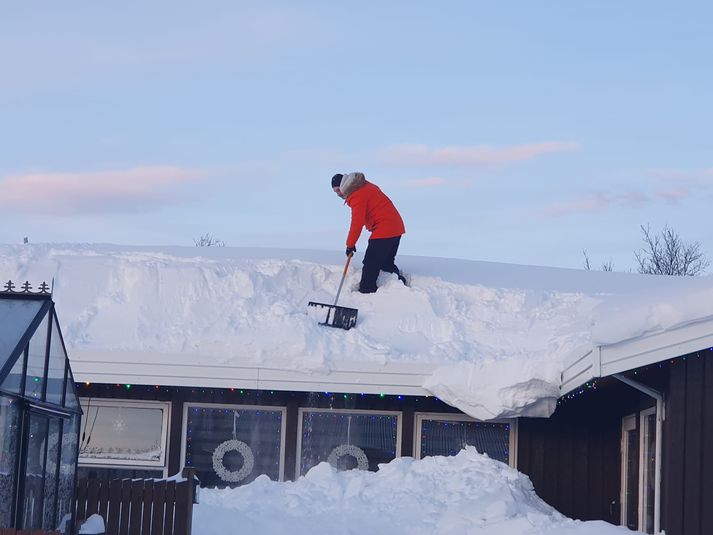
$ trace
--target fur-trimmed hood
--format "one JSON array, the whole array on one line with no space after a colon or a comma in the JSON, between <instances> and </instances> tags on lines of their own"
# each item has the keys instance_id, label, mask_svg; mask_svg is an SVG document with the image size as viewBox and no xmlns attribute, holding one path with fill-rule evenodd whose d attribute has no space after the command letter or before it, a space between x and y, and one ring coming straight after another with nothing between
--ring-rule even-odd
<instances>
[{"instance_id":1,"label":"fur-trimmed hood","mask_svg":"<svg viewBox=\"0 0 713 535\"><path fill-rule=\"evenodd\" d=\"M343 197L346 199L355 191L366 184L366 180L364 174L360 172L351 172L353 173L344 174L339 187Z\"/></svg>"}]
</instances>

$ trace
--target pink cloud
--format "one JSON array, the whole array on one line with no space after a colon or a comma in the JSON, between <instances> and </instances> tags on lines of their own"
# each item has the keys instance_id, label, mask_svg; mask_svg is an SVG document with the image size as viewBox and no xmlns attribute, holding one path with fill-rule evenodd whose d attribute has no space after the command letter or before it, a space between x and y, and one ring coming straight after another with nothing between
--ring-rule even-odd
<instances>
[{"instance_id":1,"label":"pink cloud","mask_svg":"<svg viewBox=\"0 0 713 535\"><path fill-rule=\"evenodd\" d=\"M678 188L678 189L662 191L658 191L654 194L659 198L661 198L670 202L675 203L688 197L689 193L688 189L684 188Z\"/></svg>"},{"instance_id":2,"label":"pink cloud","mask_svg":"<svg viewBox=\"0 0 713 535\"><path fill-rule=\"evenodd\" d=\"M380 158L389 165L429 166L446 165L453 166L477 166L500 165L512 162L526 160L542 154L576 150L580 146L577 142L557 141L497 147L485 145L437 148L431 148L425 145L395 145L378 151Z\"/></svg>"},{"instance_id":3,"label":"pink cloud","mask_svg":"<svg viewBox=\"0 0 713 535\"><path fill-rule=\"evenodd\" d=\"M68 216L101 212L128 213L150 210L158 205L172 204L182 201L181 195L175 190L176 186L194 182L207 176L205 171L167 166L147 166L122 170L76 173L34 173L8 176L0 180L0 208L7 211Z\"/></svg>"},{"instance_id":4,"label":"pink cloud","mask_svg":"<svg viewBox=\"0 0 713 535\"><path fill-rule=\"evenodd\" d=\"M399 183L402 187L412 189L424 188L428 188L440 186L445 184L446 180L440 177L429 177L429 178L406 180Z\"/></svg>"}]
</instances>

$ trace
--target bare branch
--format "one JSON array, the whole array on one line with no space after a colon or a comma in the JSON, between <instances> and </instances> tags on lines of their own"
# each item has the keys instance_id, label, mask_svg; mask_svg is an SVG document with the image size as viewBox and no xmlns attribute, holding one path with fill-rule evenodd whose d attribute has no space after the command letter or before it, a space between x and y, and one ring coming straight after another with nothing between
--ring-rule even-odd
<instances>
[{"instance_id":1,"label":"bare branch","mask_svg":"<svg viewBox=\"0 0 713 535\"><path fill-rule=\"evenodd\" d=\"M684 242L676 231L666 225L660 233L652 234L650 227L641 225L644 247L634 252L635 259L638 261L638 273L686 276L702 275L710 264L709 260L705 256L699 241L688 244Z\"/></svg>"},{"instance_id":2,"label":"bare branch","mask_svg":"<svg viewBox=\"0 0 713 535\"><path fill-rule=\"evenodd\" d=\"M203 235L198 239L193 239L195 246L200 247L209 247L214 246L221 247L225 246L225 242L221 240L215 239L211 234L207 233Z\"/></svg>"}]
</instances>

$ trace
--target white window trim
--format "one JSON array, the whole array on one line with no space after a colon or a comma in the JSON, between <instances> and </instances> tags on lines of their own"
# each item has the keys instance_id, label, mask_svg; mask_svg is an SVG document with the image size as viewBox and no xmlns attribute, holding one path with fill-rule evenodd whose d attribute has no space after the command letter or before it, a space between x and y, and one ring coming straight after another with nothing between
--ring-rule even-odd
<instances>
[{"instance_id":1,"label":"white window trim","mask_svg":"<svg viewBox=\"0 0 713 535\"><path fill-rule=\"evenodd\" d=\"M399 411L368 410L362 409L340 409L320 408L300 407L298 410L298 418L297 441L296 455L295 478L301 477L301 456L302 444L303 416L305 412L339 413L344 414L364 414L397 416L397 432L396 439L395 458L401 457L402 428L403 418L403 413Z\"/></svg>"},{"instance_id":2,"label":"white window trim","mask_svg":"<svg viewBox=\"0 0 713 535\"><path fill-rule=\"evenodd\" d=\"M637 430L637 414L635 413L622 417L621 454L621 464L620 507L620 525L627 526L627 520L626 515L628 502L626 497L627 483L627 471L628 449L627 431ZM639 466L639 487L641 480L641 470Z\"/></svg>"},{"instance_id":3,"label":"white window trim","mask_svg":"<svg viewBox=\"0 0 713 535\"><path fill-rule=\"evenodd\" d=\"M167 469L168 447L168 431L170 424L171 402L137 400L110 398L80 397L79 401L81 407L84 400L90 407L117 407L162 409L161 440L161 455L159 461L148 461L94 458L84 458L79 454L78 465L84 467L141 469L146 468L162 469L165 477ZM80 437L83 432L80 428Z\"/></svg>"},{"instance_id":4,"label":"white window trim","mask_svg":"<svg viewBox=\"0 0 713 535\"><path fill-rule=\"evenodd\" d=\"M181 458L180 463L181 467L185 467L186 453L187 429L188 412L191 407L199 407L215 409L229 409L248 411L264 411L281 412L280 441L279 466L279 481L284 481L285 454L286 444L286 422L287 410L285 406L262 405L247 405L214 403L190 402L184 404L182 422L181 445Z\"/></svg>"},{"instance_id":5,"label":"white window trim","mask_svg":"<svg viewBox=\"0 0 713 535\"><path fill-rule=\"evenodd\" d=\"M424 420L489 423L506 424L510 424L509 437L509 466L517 469L517 431L518 423L517 419L502 419L485 422L471 417L465 414L449 413L417 412L414 415L414 458L421 459L421 446L422 424Z\"/></svg>"},{"instance_id":6,"label":"white window trim","mask_svg":"<svg viewBox=\"0 0 713 535\"><path fill-rule=\"evenodd\" d=\"M644 526L646 499L646 470L648 466L646 458L645 444L646 426L647 428L646 420L649 415L656 415L656 407L654 406L639 413L639 440L640 438L639 457L639 520L638 524L640 532L644 530ZM648 476L655 479L655 471ZM654 454L656 453L654 449Z\"/></svg>"}]
</instances>

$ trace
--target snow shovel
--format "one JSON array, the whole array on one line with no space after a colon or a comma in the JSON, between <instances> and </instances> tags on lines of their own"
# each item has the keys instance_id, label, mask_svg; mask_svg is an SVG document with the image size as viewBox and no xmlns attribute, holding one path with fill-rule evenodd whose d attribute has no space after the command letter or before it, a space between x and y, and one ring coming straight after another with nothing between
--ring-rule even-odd
<instances>
[{"instance_id":1,"label":"snow shovel","mask_svg":"<svg viewBox=\"0 0 713 535\"><path fill-rule=\"evenodd\" d=\"M325 321L318 323L321 325L349 330L356 324L358 310L354 308L336 306L346 277L346 276L351 259L354 254L350 254L347 260L336 296L334 304L330 304L308 301L308 306L327 308L328 312Z\"/></svg>"}]
</instances>

